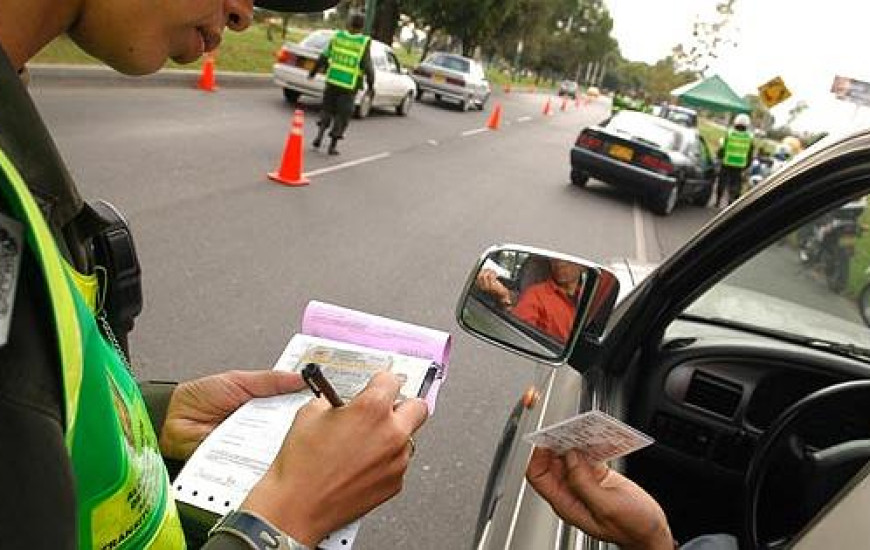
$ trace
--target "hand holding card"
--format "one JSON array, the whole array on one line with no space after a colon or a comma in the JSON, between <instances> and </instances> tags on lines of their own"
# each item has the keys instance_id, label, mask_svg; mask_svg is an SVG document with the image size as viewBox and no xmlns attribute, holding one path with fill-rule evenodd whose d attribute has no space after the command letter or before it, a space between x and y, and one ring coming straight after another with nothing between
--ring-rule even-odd
<instances>
[{"instance_id":1,"label":"hand holding card","mask_svg":"<svg viewBox=\"0 0 870 550\"><path fill-rule=\"evenodd\" d=\"M624 456L651 444L655 441L639 431L616 419L600 411L590 411L534 432L525 435L524 439L533 445L550 449L561 456L571 449L576 449L590 461L601 462Z\"/></svg>"}]
</instances>

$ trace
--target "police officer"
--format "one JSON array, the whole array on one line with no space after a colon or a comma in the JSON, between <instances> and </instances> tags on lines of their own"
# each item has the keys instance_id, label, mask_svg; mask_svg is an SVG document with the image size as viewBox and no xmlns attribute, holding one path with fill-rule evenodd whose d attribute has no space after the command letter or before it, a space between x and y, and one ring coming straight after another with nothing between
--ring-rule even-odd
<instances>
[{"instance_id":1,"label":"police officer","mask_svg":"<svg viewBox=\"0 0 870 550\"><path fill-rule=\"evenodd\" d=\"M735 117L733 126L728 132L719 151L718 155L721 163L718 176L717 189L714 204L718 206L727 193L727 205L736 200L740 193L744 170L749 166L753 150L751 133L749 133L750 119L748 115L741 113Z\"/></svg>"},{"instance_id":2,"label":"police officer","mask_svg":"<svg viewBox=\"0 0 870 550\"><path fill-rule=\"evenodd\" d=\"M180 384L137 384L126 364L122 331L129 328L133 298L117 291L117 283L129 290L129 273L97 252L106 246L119 253L124 267L134 266L132 248L123 244L124 224L104 208L93 209L82 201L22 83L26 62L50 41L65 32L87 52L126 74L146 74L160 69L168 58L189 63L216 46L225 27L242 31L252 22L253 0L0 0L0 250L0 443L0 545L4 548L185 548L185 534L170 491L168 468L186 460L209 432L248 399L297 391L304 386L295 374L268 371L224 373ZM300 412L275 461L238 509L224 517L207 543L208 548L258 548L271 539L282 540L283 548L313 548L326 534L359 517L398 492L413 448L412 435L425 420L427 408L417 399L393 407L400 383L387 373L376 376L366 390L339 411L316 399ZM257 4L270 9L313 11L333 6L336 0L257 0Z\"/></svg>"},{"instance_id":3,"label":"police officer","mask_svg":"<svg viewBox=\"0 0 870 550\"><path fill-rule=\"evenodd\" d=\"M328 155L338 155L337 144L343 137L353 113L357 93L363 86L362 75L365 74L369 102L374 96L375 73L370 60L370 38L362 33L365 25L365 16L356 10L350 14L348 22L348 31L341 30L337 31L309 74L309 78L313 78L317 72L328 65L318 134L313 143L314 148L320 149L325 134L331 125Z\"/></svg>"}]
</instances>

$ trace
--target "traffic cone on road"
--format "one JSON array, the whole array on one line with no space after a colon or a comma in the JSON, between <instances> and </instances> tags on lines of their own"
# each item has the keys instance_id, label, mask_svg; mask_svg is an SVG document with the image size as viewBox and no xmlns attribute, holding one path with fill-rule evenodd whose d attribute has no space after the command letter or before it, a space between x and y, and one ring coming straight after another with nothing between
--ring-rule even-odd
<instances>
[{"instance_id":1,"label":"traffic cone on road","mask_svg":"<svg viewBox=\"0 0 870 550\"><path fill-rule=\"evenodd\" d=\"M542 114L545 116L549 116L552 114L552 110L551 99L548 97L544 105L543 112Z\"/></svg>"},{"instance_id":2,"label":"traffic cone on road","mask_svg":"<svg viewBox=\"0 0 870 550\"><path fill-rule=\"evenodd\" d=\"M487 122L487 128L491 130L497 130L500 128L501 120L502 108L500 103L496 103L493 109Z\"/></svg>"},{"instance_id":3,"label":"traffic cone on road","mask_svg":"<svg viewBox=\"0 0 870 550\"><path fill-rule=\"evenodd\" d=\"M303 111L297 109L294 113L293 121L291 130L287 138L285 147L280 166L277 171L268 173L268 177L277 182L290 186L304 186L309 184L309 180L305 178L302 172L303 168L303 139L304 117Z\"/></svg>"},{"instance_id":4,"label":"traffic cone on road","mask_svg":"<svg viewBox=\"0 0 870 550\"><path fill-rule=\"evenodd\" d=\"M200 78L197 87L201 90L211 92L216 91L215 66L214 56L212 54L208 54L204 61Z\"/></svg>"}]
</instances>

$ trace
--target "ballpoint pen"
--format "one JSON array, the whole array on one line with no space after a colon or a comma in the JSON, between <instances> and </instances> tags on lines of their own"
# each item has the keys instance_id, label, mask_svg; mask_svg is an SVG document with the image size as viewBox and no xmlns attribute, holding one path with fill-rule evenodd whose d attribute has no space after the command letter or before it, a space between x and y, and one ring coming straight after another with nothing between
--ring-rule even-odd
<instances>
[{"instance_id":1,"label":"ballpoint pen","mask_svg":"<svg viewBox=\"0 0 870 550\"><path fill-rule=\"evenodd\" d=\"M302 378L312 391L316 397L324 396L334 408L342 407L345 404L341 398L323 374L319 364L315 363L307 363L301 372Z\"/></svg>"}]
</instances>

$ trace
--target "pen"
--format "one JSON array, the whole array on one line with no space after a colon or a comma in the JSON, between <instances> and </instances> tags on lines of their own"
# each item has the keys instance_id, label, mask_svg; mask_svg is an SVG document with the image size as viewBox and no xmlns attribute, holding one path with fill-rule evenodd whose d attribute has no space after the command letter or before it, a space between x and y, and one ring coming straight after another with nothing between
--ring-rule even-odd
<instances>
[{"instance_id":1,"label":"pen","mask_svg":"<svg viewBox=\"0 0 870 550\"><path fill-rule=\"evenodd\" d=\"M332 406L337 408L344 406L344 402L323 374L319 364L315 363L307 363L301 372L302 378L312 391L316 397L324 396Z\"/></svg>"}]
</instances>

